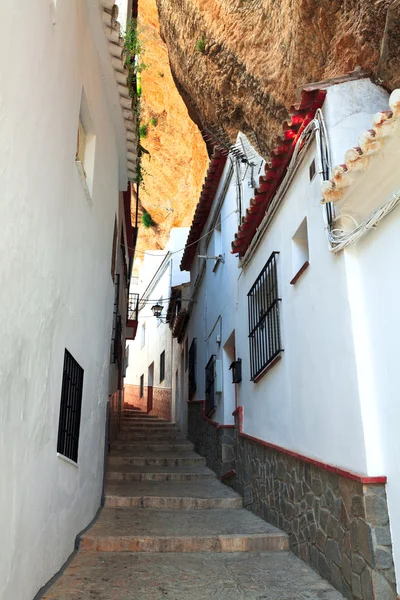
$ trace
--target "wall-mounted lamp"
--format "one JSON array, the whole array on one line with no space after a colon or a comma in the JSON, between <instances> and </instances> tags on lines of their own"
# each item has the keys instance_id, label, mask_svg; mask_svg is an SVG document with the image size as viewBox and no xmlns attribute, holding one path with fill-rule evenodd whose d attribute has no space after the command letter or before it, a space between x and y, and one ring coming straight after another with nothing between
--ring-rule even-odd
<instances>
[{"instance_id":1,"label":"wall-mounted lamp","mask_svg":"<svg viewBox=\"0 0 400 600\"><path fill-rule=\"evenodd\" d=\"M238 383L242 381L242 360L243 359L239 358L237 360L232 362L229 368L232 372L232 383Z\"/></svg>"},{"instance_id":2,"label":"wall-mounted lamp","mask_svg":"<svg viewBox=\"0 0 400 600\"><path fill-rule=\"evenodd\" d=\"M160 304L156 304L151 307L151 311L152 311L154 316L158 318L161 318L161 314L163 310L163 306Z\"/></svg>"}]
</instances>

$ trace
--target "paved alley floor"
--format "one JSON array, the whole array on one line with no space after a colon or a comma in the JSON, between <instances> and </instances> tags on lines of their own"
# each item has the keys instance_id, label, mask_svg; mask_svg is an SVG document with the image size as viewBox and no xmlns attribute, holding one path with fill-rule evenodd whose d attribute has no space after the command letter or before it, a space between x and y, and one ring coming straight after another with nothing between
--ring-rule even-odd
<instances>
[{"instance_id":1,"label":"paved alley floor","mask_svg":"<svg viewBox=\"0 0 400 600\"><path fill-rule=\"evenodd\" d=\"M195 453L192 446L172 424L134 410L125 410L123 429L109 456L105 506L96 522L81 538L80 549L63 574L43 596L43 600L269 600L343 600L343 596L288 550L288 538L285 534L243 508L241 497L218 480L213 472L206 467L204 458Z\"/></svg>"}]
</instances>

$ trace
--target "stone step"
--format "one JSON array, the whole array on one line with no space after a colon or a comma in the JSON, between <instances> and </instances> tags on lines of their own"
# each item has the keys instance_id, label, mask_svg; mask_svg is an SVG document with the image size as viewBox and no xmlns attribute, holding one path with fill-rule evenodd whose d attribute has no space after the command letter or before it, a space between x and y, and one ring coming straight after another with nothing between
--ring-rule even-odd
<instances>
[{"instance_id":1,"label":"stone step","mask_svg":"<svg viewBox=\"0 0 400 600\"><path fill-rule=\"evenodd\" d=\"M162 431L148 434L144 431L136 432L130 432L122 429L118 436L118 441L143 441L148 440L152 442L171 440L180 440L185 439L181 433L177 431Z\"/></svg>"},{"instance_id":2,"label":"stone step","mask_svg":"<svg viewBox=\"0 0 400 600\"><path fill-rule=\"evenodd\" d=\"M104 508L95 524L81 538L81 547L85 550L103 552L225 552L280 551L288 549L288 535L243 509L173 510L146 508Z\"/></svg>"},{"instance_id":3,"label":"stone step","mask_svg":"<svg viewBox=\"0 0 400 600\"><path fill-rule=\"evenodd\" d=\"M129 422L125 421L123 424L125 430L129 429L130 430L137 430L141 429L152 430L159 430L163 429L170 430L174 430L178 431L176 426L170 422L165 421L165 422L152 421L150 422L147 421L143 422Z\"/></svg>"},{"instance_id":4,"label":"stone step","mask_svg":"<svg viewBox=\"0 0 400 600\"><path fill-rule=\"evenodd\" d=\"M146 421L150 422L154 421L159 422L167 422L171 423L171 421L168 421L164 419L162 419L154 415L141 414L135 413L127 413L129 414L124 413L122 416L123 419L126 419L132 421Z\"/></svg>"},{"instance_id":5,"label":"stone step","mask_svg":"<svg viewBox=\"0 0 400 600\"><path fill-rule=\"evenodd\" d=\"M181 481L187 481L212 480L216 478L215 473L209 468L202 466L178 466L172 467L146 466L120 465L116 467L110 466L107 473L107 482L131 482L154 481L162 482Z\"/></svg>"},{"instance_id":6,"label":"stone step","mask_svg":"<svg viewBox=\"0 0 400 600\"><path fill-rule=\"evenodd\" d=\"M132 507L167 509L183 509L190 510L221 508L241 509L243 504L241 496L218 480L214 479L186 482L167 482L121 483L109 482L106 487L105 502L106 507Z\"/></svg>"},{"instance_id":7,"label":"stone step","mask_svg":"<svg viewBox=\"0 0 400 600\"><path fill-rule=\"evenodd\" d=\"M111 466L121 465L144 466L184 466L199 466L207 464L205 458L193 452L188 451L181 454L173 453L163 453L160 455L150 452L143 451L134 456L128 455L122 451L112 451L109 456L108 463Z\"/></svg>"},{"instance_id":8,"label":"stone step","mask_svg":"<svg viewBox=\"0 0 400 600\"><path fill-rule=\"evenodd\" d=\"M146 441L142 440L143 441L135 441L115 442L112 446L112 450L125 450L127 454L134 453L140 449L146 451L158 453L178 451L177 452L193 451L195 445L189 442L179 441L166 443L162 442L154 442L151 440Z\"/></svg>"},{"instance_id":9,"label":"stone step","mask_svg":"<svg viewBox=\"0 0 400 600\"><path fill-rule=\"evenodd\" d=\"M97 553L86 551L75 556L63 574L44 595L42 600L90 600L159 600L163 598L171 600L203 600L208 598L222 600L343 600L343 596L302 561L290 552L236 553L225 554L135 553Z\"/></svg>"}]
</instances>

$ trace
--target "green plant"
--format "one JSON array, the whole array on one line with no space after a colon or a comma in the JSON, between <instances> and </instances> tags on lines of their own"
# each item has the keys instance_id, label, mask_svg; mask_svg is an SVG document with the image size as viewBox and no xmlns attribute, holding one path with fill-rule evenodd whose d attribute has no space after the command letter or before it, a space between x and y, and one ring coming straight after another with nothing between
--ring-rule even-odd
<instances>
[{"instance_id":1,"label":"green plant","mask_svg":"<svg viewBox=\"0 0 400 600\"><path fill-rule=\"evenodd\" d=\"M141 217L141 221L144 227L149 228L156 225L150 214L150 213L145 210L144 211Z\"/></svg>"},{"instance_id":2,"label":"green plant","mask_svg":"<svg viewBox=\"0 0 400 600\"><path fill-rule=\"evenodd\" d=\"M159 77L163 78L164 77L164 73L160 71L159 70L158 75Z\"/></svg>"},{"instance_id":3,"label":"green plant","mask_svg":"<svg viewBox=\"0 0 400 600\"><path fill-rule=\"evenodd\" d=\"M142 140L142 138L146 138L148 134L148 125L144 123L142 123L139 127L139 136Z\"/></svg>"},{"instance_id":4,"label":"green plant","mask_svg":"<svg viewBox=\"0 0 400 600\"><path fill-rule=\"evenodd\" d=\"M199 38L196 43L196 48L198 52L203 53L204 53L206 45L206 40L205 36L203 36Z\"/></svg>"},{"instance_id":5,"label":"green plant","mask_svg":"<svg viewBox=\"0 0 400 600\"><path fill-rule=\"evenodd\" d=\"M156 127L158 124L158 118L156 117L152 117L150 120L150 124L151 126Z\"/></svg>"}]
</instances>

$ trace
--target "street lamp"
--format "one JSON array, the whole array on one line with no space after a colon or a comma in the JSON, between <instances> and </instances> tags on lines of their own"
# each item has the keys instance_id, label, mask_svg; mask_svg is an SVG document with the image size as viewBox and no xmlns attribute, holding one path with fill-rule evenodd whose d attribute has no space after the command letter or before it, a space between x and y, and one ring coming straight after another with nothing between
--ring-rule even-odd
<instances>
[{"instance_id":1,"label":"street lamp","mask_svg":"<svg viewBox=\"0 0 400 600\"><path fill-rule=\"evenodd\" d=\"M151 307L151 311L152 311L154 316L160 319L161 318L161 314L163 310L163 306L160 304L156 304Z\"/></svg>"}]
</instances>

